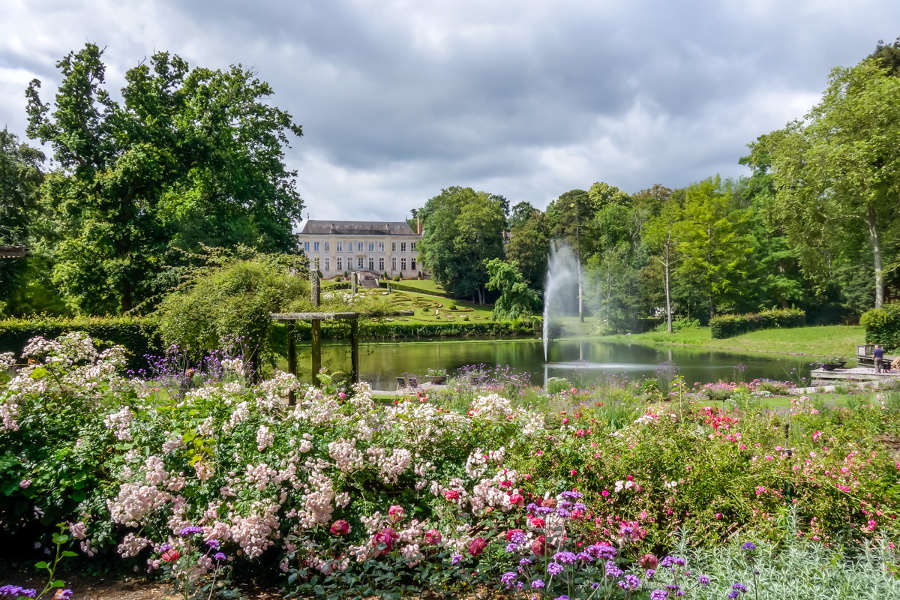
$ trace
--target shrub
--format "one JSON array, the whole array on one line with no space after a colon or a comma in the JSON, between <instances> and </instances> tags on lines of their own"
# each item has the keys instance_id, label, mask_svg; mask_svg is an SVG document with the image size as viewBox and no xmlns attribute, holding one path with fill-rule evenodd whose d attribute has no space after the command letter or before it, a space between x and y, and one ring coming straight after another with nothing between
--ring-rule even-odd
<instances>
[{"instance_id":1,"label":"shrub","mask_svg":"<svg viewBox=\"0 0 900 600\"><path fill-rule=\"evenodd\" d=\"M860 317L860 324L865 327L865 337L866 343L879 344L883 346L885 350L892 351L900 348L900 303L891 303L867 311Z\"/></svg>"},{"instance_id":2,"label":"shrub","mask_svg":"<svg viewBox=\"0 0 900 600\"><path fill-rule=\"evenodd\" d=\"M710 320L711 338L718 339L731 337L759 329L799 327L805 325L805 312L797 309L773 309L754 314L736 315L721 315L714 317Z\"/></svg>"},{"instance_id":3,"label":"shrub","mask_svg":"<svg viewBox=\"0 0 900 600\"><path fill-rule=\"evenodd\" d=\"M201 272L187 288L172 293L162 301L156 313L159 319L159 332L164 342L189 349L197 360L203 355L220 347L227 337L241 345L241 355L251 366L258 366L260 360L268 355L270 349L268 343L272 320L269 313L283 311L292 303L308 296L308 282L302 276L294 275L285 267L270 259L261 257L256 259L238 260L219 268Z\"/></svg>"}]
</instances>

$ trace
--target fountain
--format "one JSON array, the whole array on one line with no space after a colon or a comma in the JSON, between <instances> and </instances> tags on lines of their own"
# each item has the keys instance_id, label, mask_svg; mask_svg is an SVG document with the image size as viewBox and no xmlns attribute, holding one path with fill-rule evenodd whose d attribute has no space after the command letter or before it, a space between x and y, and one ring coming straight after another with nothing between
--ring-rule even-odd
<instances>
[{"instance_id":1,"label":"fountain","mask_svg":"<svg viewBox=\"0 0 900 600\"><path fill-rule=\"evenodd\" d=\"M577 301L578 289L578 263L576 257L571 248L566 242L555 242L551 248L548 263L544 289L543 338L544 361L549 363L550 337L550 331L551 317L565 314L565 306L570 305Z\"/></svg>"}]
</instances>

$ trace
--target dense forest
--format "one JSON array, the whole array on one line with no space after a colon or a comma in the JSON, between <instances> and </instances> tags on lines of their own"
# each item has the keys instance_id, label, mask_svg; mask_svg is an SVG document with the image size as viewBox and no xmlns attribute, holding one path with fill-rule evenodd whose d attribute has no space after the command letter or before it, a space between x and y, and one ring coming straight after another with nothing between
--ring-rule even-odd
<instances>
[{"instance_id":1,"label":"dense forest","mask_svg":"<svg viewBox=\"0 0 900 600\"><path fill-rule=\"evenodd\" d=\"M555 240L565 240L580 256L584 266L585 307L610 330L632 330L665 317L669 306L674 317L705 322L715 314L752 312L773 307L804 308L811 324L855 320L862 311L890 300L900 294L900 236L900 38L892 44L879 43L874 53L853 68L834 68L821 99L807 115L753 141L741 163L751 168L751 175L732 180L714 176L677 190L658 185L630 194L604 182L562 193L542 211L522 201L512 206L502 197L459 187L446 188L417 212L425 222L424 261L437 280L456 295L482 298L502 258L518 272L518 279L539 293L543 287L548 254Z\"/></svg>"},{"instance_id":2,"label":"dense forest","mask_svg":"<svg viewBox=\"0 0 900 600\"><path fill-rule=\"evenodd\" d=\"M509 317L539 310L549 250L556 241L566 241L580 257L584 269L586 309L610 330L631 330L668 316L705 322L713 315L792 306L806 310L810 323L854 320L862 311L894 299L900 288L900 38L892 44L879 43L873 53L854 67L834 69L819 102L806 115L752 141L740 162L750 168L749 176L724 180L716 175L677 190L657 184L633 194L601 181L560 194L544 210L469 187L448 187L413 213L425 223L421 255L428 272L455 297L492 301ZM42 100L37 79L26 90L29 136L53 152L51 159L6 131L0 132L0 245L27 245L28 259L0 261L0 315L143 313L153 309L187 272L217 248L248 248L258 252L298 253L293 231L303 207L293 173L284 165L284 147L302 131L290 114L265 102L272 88L239 65L226 70L192 68L179 56L161 52L127 72L119 102L106 89L101 49L89 44L59 61L60 85L52 102Z\"/></svg>"}]
</instances>

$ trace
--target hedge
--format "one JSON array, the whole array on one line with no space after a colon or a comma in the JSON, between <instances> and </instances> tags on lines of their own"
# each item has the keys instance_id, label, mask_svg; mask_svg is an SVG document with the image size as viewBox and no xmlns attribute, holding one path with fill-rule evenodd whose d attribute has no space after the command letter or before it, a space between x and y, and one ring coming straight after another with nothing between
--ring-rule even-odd
<instances>
[{"instance_id":1,"label":"hedge","mask_svg":"<svg viewBox=\"0 0 900 600\"><path fill-rule=\"evenodd\" d=\"M164 350L157 332L156 320L148 317L61 317L39 316L29 319L13 318L0 320L0 352L13 352L18 355L30 339L37 336L48 338L54 338L71 331L83 331L93 338L99 346L122 345L130 352L129 361L131 367L145 366L144 354L161 355Z\"/></svg>"},{"instance_id":2,"label":"hedge","mask_svg":"<svg viewBox=\"0 0 900 600\"><path fill-rule=\"evenodd\" d=\"M887 351L893 351L900 348L900 303L891 303L867 311L860 317L860 324L865 327L865 342L872 344L880 344Z\"/></svg>"},{"instance_id":3,"label":"hedge","mask_svg":"<svg viewBox=\"0 0 900 600\"><path fill-rule=\"evenodd\" d=\"M804 311L796 309L772 309L753 314L735 315L722 315L714 317L710 320L711 338L718 339L731 337L751 331L762 329L799 327L805 325L806 315Z\"/></svg>"}]
</instances>

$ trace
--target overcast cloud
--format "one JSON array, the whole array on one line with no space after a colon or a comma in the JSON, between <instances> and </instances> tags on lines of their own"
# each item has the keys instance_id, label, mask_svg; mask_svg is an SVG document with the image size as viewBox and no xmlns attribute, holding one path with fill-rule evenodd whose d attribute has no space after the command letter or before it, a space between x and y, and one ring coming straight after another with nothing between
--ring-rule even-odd
<instances>
[{"instance_id":1,"label":"overcast cloud","mask_svg":"<svg viewBox=\"0 0 900 600\"><path fill-rule=\"evenodd\" d=\"M282 0L144 1L0 0L4 8L0 44L0 124L25 138L24 90L31 77L42 79L45 101L54 91L59 76L54 63L89 40L105 48L108 82L114 91L121 87L124 71L160 49L180 54L194 66L224 67L235 62L252 68L275 88L274 103L292 113L305 131L287 152L289 166L299 171L299 186L311 218L398 220L449 185L469 186L506 196L512 204L525 200L540 208L564 192L603 180L632 193L657 183L676 188L718 173L726 177L745 173L737 162L753 139L802 115L819 99L831 67L853 65L873 50L878 39L891 41L900 34L900 3L895 0L762 0L691 2L657 1L531 2Z\"/></svg>"}]
</instances>

